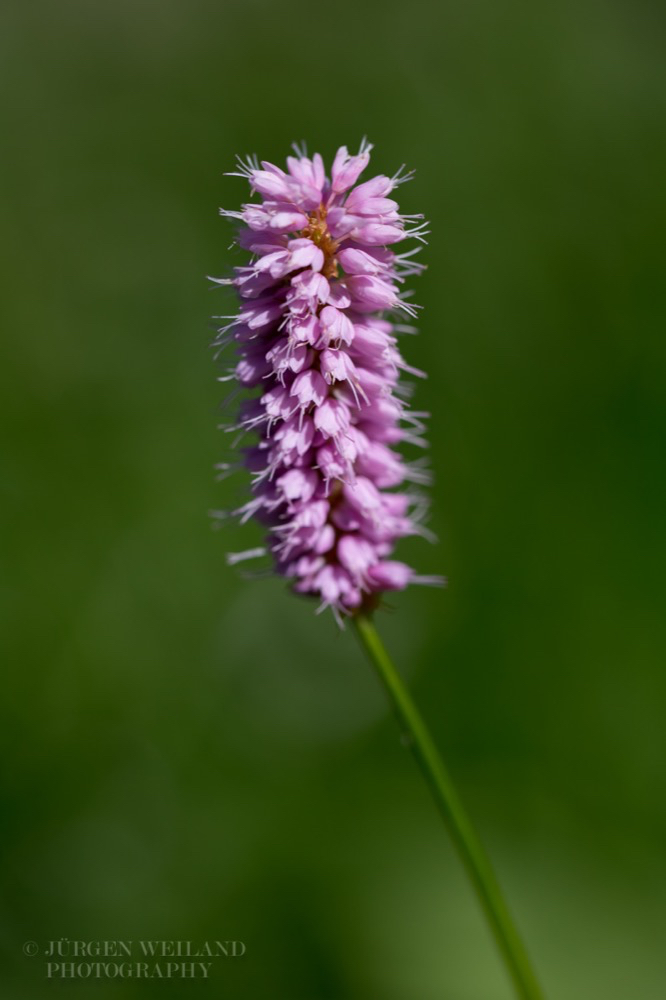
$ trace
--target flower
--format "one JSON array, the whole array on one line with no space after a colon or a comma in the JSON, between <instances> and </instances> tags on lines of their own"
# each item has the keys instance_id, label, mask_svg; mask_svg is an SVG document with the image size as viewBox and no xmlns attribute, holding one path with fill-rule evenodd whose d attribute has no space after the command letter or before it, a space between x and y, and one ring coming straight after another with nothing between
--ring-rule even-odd
<instances>
[{"instance_id":1,"label":"flower","mask_svg":"<svg viewBox=\"0 0 666 1000\"><path fill-rule=\"evenodd\" d=\"M269 528L267 546L229 555L229 563L271 553L276 572L292 580L295 593L317 597L320 610L330 606L337 618L374 607L383 591L404 589L410 583L441 584L442 578L419 576L407 565L390 558L398 538L427 532L420 523L426 506L419 492L392 492L407 481L419 484L429 482L422 462L407 463L393 447L403 442L423 447L424 414L410 411L400 377L403 371L422 376L403 361L395 334L415 331L395 320L403 313L414 318L417 309L400 288L405 278L424 269L412 259L418 249L398 254L391 248L409 237L425 243L425 225L419 216L402 216L390 194L412 175L377 176L357 184L370 159L371 144L363 142L357 156L340 147L328 177L319 153L310 159L303 148L287 159L287 170L249 157L232 176L245 177L261 200L244 204L240 212L220 212L241 222L237 244L253 255L249 264L234 269L234 277L217 282L235 286L241 308L219 332L215 345L235 343L241 360L224 378L260 393L242 404L239 420L230 430L258 431L259 443L244 449L244 464L253 477L252 498L234 513L243 521L253 516Z\"/></svg>"}]
</instances>

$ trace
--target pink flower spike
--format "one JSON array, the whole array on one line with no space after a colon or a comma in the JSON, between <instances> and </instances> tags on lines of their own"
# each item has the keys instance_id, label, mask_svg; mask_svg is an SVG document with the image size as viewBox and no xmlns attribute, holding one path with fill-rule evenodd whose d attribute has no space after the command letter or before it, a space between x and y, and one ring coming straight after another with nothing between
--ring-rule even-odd
<instances>
[{"instance_id":1,"label":"pink flower spike","mask_svg":"<svg viewBox=\"0 0 666 1000\"><path fill-rule=\"evenodd\" d=\"M392 559L394 547L402 536L429 534L423 524L423 500L402 486L406 482L426 483L428 474L418 463L406 462L393 447L401 442L424 446L422 414L412 413L397 381L404 372L416 374L401 357L397 334L403 330L390 319L392 309L408 309L398 292L406 277L416 273L410 251L396 255L390 246L410 238L423 241L423 227L406 230L396 202L388 197L401 179L383 174L356 184L369 162L371 147L364 142L355 156L343 146L337 151L329 179L319 153L310 159L299 151L287 159L287 170L252 158L240 162L238 175L248 180L258 198L226 216L240 221L239 246L254 256L219 284L232 285L241 302L239 312L219 332L217 346L232 345L240 355L223 379L258 390L257 398L242 403L237 423L228 430L259 435L256 445L243 448L243 463L252 476L252 497L234 512L243 522L253 517L269 530L265 550L272 557L276 572L290 579L296 593L316 598L319 610L330 607L337 620L375 607L384 591L399 590L413 583L441 584L441 578L419 576L407 565ZM233 563L260 550L231 555Z\"/></svg>"}]
</instances>

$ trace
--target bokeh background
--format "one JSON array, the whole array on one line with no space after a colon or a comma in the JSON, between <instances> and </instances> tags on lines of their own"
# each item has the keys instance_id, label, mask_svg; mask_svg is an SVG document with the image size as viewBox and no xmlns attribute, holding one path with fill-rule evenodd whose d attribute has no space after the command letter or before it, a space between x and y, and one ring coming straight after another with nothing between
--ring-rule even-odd
<instances>
[{"instance_id":1,"label":"bokeh background","mask_svg":"<svg viewBox=\"0 0 666 1000\"><path fill-rule=\"evenodd\" d=\"M215 483L213 465L226 453L208 319L225 301L204 279L231 266L230 228L216 213L244 198L243 182L223 176L238 151L281 162L295 139L327 155L370 136L376 170L391 173L404 161L418 173L401 192L405 211L424 211L433 223L427 273L417 282L423 333L403 344L410 362L430 372L415 398L431 414L435 547L419 540L400 549L423 572L445 572L450 587L396 596L380 626L426 714L498 869L551 1000L662 1000L666 993L666 788L664 723L665 401L663 261L666 85L662 8L646 0L375 2L108 2L35 0L3 6L1 33L3 279L2 418L3 659L2 995L17 1000L99 996L113 1000L206 996L245 1000L509 1000L511 991L477 907L376 681L352 639L272 580L246 582L224 564L224 552L255 544L255 529L213 531L206 511L235 502L245 482ZM22 945L60 939L242 940L245 957L217 961L209 981L47 982L42 959L23 956Z\"/></svg>"}]
</instances>

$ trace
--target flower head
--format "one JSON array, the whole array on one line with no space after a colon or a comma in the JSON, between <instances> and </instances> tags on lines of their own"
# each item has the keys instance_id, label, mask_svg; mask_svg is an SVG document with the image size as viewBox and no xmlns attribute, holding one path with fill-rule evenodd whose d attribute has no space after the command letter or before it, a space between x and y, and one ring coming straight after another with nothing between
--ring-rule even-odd
<instances>
[{"instance_id":1,"label":"flower head","mask_svg":"<svg viewBox=\"0 0 666 1000\"><path fill-rule=\"evenodd\" d=\"M411 175L379 176L357 184L370 159L371 146L364 141L357 156L340 147L328 177L319 153L310 158L296 146L285 171L269 162L240 161L237 175L246 178L260 199L243 205L241 212L221 212L241 222L238 244L253 256L247 265L235 268L234 277L219 283L234 285L240 299L240 309L219 332L216 345L236 344L240 359L227 378L260 394L242 405L236 429L257 431L259 442L245 451L245 463L253 477L252 498L235 513L243 520L254 516L269 528L267 547L229 556L230 563L271 552L276 572L292 580L296 593L317 597L321 608L331 607L338 618L372 606L383 591L404 589L409 583L442 583L441 577L419 577L409 566L390 558L398 538L426 533L420 522L426 505L418 492L392 492L406 482L427 483L427 473L418 462L409 464L393 447L401 442L424 447L422 413L410 412L400 380L402 371L423 375L403 362L396 334L414 329L399 322L401 312L412 318L417 312L400 287L406 277L423 270L412 258L416 250L398 254L392 247L409 238L424 242L426 224L400 213L392 192Z\"/></svg>"}]
</instances>

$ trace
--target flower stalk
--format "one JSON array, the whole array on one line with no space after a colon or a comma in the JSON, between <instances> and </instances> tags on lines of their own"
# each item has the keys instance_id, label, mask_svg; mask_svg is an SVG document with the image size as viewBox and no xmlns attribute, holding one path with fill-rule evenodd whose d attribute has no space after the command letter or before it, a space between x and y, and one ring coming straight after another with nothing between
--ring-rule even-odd
<instances>
[{"instance_id":1,"label":"flower stalk","mask_svg":"<svg viewBox=\"0 0 666 1000\"><path fill-rule=\"evenodd\" d=\"M405 739L412 751L429 787L462 862L473 885L496 942L520 1000L545 1000L489 859L466 811L427 727L381 640L370 615L360 612L352 618L357 636L385 688Z\"/></svg>"}]
</instances>

